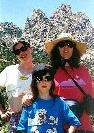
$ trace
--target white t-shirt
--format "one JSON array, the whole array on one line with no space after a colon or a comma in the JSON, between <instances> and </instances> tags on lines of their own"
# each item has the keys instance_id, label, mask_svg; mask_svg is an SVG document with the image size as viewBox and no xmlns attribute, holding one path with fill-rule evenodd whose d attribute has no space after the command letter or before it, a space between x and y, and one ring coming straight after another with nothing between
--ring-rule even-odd
<instances>
[{"instance_id":1,"label":"white t-shirt","mask_svg":"<svg viewBox=\"0 0 94 133\"><path fill-rule=\"evenodd\" d=\"M20 110L21 109L16 109L22 107L22 103L20 102L22 102L22 98L18 98L18 96L24 93L26 94L31 93L30 86L32 79L32 73L27 75L22 75L18 69L18 65L19 66L17 63L16 65L12 65L5 68L0 74L0 86L6 87L7 97L8 95L9 104L11 104L11 106L15 106L12 108L16 108L12 110L15 112L16 112ZM15 104L19 104L17 106L17 108Z\"/></svg>"}]
</instances>

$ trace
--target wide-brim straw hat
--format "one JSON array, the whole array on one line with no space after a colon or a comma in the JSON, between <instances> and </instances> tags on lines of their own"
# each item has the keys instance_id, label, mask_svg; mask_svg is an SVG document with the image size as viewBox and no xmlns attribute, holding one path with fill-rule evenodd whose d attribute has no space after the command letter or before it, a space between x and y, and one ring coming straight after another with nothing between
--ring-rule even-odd
<instances>
[{"instance_id":1,"label":"wide-brim straw hat","mask_svg":"<svg viewBox=\"0 0 94 133\"><path fill-rule=\"evenodd\" d=\"M69 33L61 33L58 37L58 38L49 42L49 40L47 43L47 40L44 46L44 50L49 54L47 55L51 55L51 52L54 46L56 45L61 41L65 40L69 40L75 43L76 44L76 48L79 50L80 54L81 57L85 52L86 54L86 50L87 48L86 43L75 40L73 36Z\"/></svg>"}]
</instances>

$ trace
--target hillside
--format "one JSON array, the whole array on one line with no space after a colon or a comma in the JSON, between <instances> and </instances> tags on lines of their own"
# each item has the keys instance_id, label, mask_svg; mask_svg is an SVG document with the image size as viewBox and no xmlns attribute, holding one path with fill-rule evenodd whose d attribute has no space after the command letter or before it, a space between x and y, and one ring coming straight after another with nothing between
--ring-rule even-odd
<instances>
[{"instance_id":1,"label":"hillside","mask_svg":"<svg viewBox=\"0 0 94 133\"><path fill-rule=\"evenodd\" d=\"M94 56L93 58L94 52L94 29L88 17L84 13L80 12L75 12L77 13L72 12L70 5L66 5L62 4L61 6L56 9L56 10L50 18L47 17L44 12L43 13L40 9L34 10L33 11L32 16L27 18L23 29L21 29L17 26L12 23L4 22L6 23L0 23L0 38L5 41L8 42L7 44L9 44L10 40L12 41L16 36L18 38L23 37L32 44L34 50L33 55L35 59L35 61L44 62L45 60L46 55L45 54L43 51L43 46L45 41L54 39L55 38L62 32L72 33L73 36L78 40L84 41L88 47L89 49L86 54L82 59L82 60L85 64L90 70L93 68L94 64ZM92 58L92 63L91 61ZM40 60L41 59L43 60Z\"/></svg>"}]
</instances>

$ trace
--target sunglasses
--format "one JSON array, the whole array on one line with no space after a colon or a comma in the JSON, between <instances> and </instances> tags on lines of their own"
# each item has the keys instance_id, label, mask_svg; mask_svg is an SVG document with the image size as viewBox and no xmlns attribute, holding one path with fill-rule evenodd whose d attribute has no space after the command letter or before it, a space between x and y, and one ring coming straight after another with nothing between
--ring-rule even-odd
<instances>
[{"instance_id":1,"label":"sunglasses","mask_svg":"<svg viewBox=\"0 0 94 133\"><path fill-rule=\"evenodd\" d=\"M75 43L71 41L67 40L63 41L62 41L57 44L58 47L63 48L65 46L69 46L67 47L71 48L75 47Z\"/></svg>"},{"instance_id":2,"label":"sunglasses","mask_svg":"<svg viewBox=\"0 0 94 133\"><path fill-rule=\"evenodd\" d=\"M50 76L46 76L44 77L42 76L38 77L36 77L36 82L39 83L43 81L51 81L52 79L52 77Z\"/></svg>"},{"instance_id":3,"label":"sunglasses","mask_svg":"<svg viewBox=\"0 0 94 133\"><path fill-rule=\"evenodd\" d=\"M27 50L28 48L28 46L24 46L19 49L14 50L13 52L15 55L19 55L21 51L23 52Z\"/></svg>"}]
</instances>

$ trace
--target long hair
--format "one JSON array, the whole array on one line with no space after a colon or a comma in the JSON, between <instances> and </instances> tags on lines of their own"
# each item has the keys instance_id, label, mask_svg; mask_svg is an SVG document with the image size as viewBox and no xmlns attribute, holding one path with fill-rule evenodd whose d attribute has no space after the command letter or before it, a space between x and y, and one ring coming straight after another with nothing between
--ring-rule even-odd
<instances>
[{"instance_id":1,"label":"long hair","mask_svg":"<svg viewBox=\"0 0 94 133\"><path fill-rule=\"evenodd\" d=\"M49 74L52 78L51 83L51 87L49 91L50 96L54 97L54 93L53 95L55 87L54 78L54 77L51 71L52 70L50 70L46 68L45 68L42 70L35 71L33 75L32 76L31 90L32 91L33 99L34 100L36 100L39 96L39 91L38 91L36 78L41 75L42 77L47 74Z\"/></svg>"},{"instance_id":2,"label":"long hair","mask_svg":"<svg viewBox=\"0 0 94 133\"><path fill-rule=\"evenodd\" d=\"M73 47L73 51L72 55L68 60L65 60L65 59L61 57L58 46L56 45L55 45L52 50L51 52L50 61L51 59L51 64L53 67L54 71L55 71L60 67L64 68L65 66L66 61L67 61L72 68L76 68L79 67L80 61L80 53L76 47Z\"/></svg>"}]
</instances>

